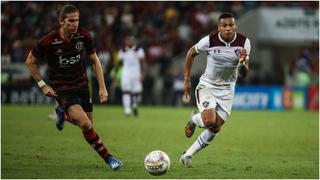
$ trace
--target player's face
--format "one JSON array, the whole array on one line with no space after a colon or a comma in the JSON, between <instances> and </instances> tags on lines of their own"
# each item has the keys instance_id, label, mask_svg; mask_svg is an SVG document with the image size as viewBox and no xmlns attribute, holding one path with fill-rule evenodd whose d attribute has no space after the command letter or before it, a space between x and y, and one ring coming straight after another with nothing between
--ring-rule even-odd
<instances>
[{"instance_id":1,"label":"player's face","mask_svg":"<svg viewBox=\"0 0 320 180\"><path fill-rule=\"evenodd\" d=\"M225 19L221 19L218 24L218 29L220 33L221 38L226 41L228 42L232 41L235 35L235 34L237 27L235 23L235 19L233 18L223 18Z\"/></svg>"},{"instance_id":2,"label":"player's face","mask_svg":"<svg viewBox=\"0 0 320 180\"><path fill-rule=\"evenodd\" d=\"M65 31L69 33L74 34L77 32L79 23L79 13L75 12L73 13L71 13L67 14L66 18L61 20L60 21L61 27L65 29Z\"/></svg>"},{"instance_id":3,"label":"player's face","mask_svg":"<svg viewBox=\"0 0 320 180\"><path fill-rule=\"evenodd\" d=\"M133 36L129 36L125 38L125 44L128 46L133 46L134 42L134 40Z\"/></svg>"}]
</instances>

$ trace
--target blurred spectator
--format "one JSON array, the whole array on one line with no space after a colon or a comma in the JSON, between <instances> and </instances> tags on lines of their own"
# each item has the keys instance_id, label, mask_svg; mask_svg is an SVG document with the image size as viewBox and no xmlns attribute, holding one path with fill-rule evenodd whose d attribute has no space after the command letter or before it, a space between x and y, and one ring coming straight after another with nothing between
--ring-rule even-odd
<instances>
[{"instance_id":1,"label":"blurred spectator","mask_svg":"<svg viewBox=\"0 0 320 180\"><path fill-rule=\"evenodd\" d=\"M310 51L306 48L305 48L300 55L300 56L296 64L295 71L295 84L298 86L303 87L307 87L310 83L310 75L311 71L310 64L311 59L310 61L311 56Z\"/></svg>"},{"instance_id":2,"label":"blurred spectator","mask_svg":"<svg viewBox=\"0 0 320 180\"><path fill-rule=\"evenodd\" d=\"M232 11L238 18L246 13L261 6L265 6L274 7L278 6L301 7L308 9L318 9L319 2L313 1L280 2L276 1L219 1L215 2L211 1L207 2L146 2L133 1L131 2L99 1L85 2L87 1L76 1L72 3L80 9L81 26L87 27L89 31L93 33L97 52L103 64L105 76L109 76L113 63L114 57L121 45L123 35L128 29L135 34L140 44L145 50L147 58L147 63L152 70L159 73L159 77L147 74L144 86L152 89L156 78L171 77L167 75L166 69L172 65L175 59L185 53L186 49L209 31L216 31L217 18L221 12ZM24 63L26 54L35 43L36 39L50 31L52 23L58 25L56 11L58 4L65 3L52 1L47 2L35 1L23 1L19 2L3 1L1 4L1 52L1 64ZM318 83L319 66L318 45L318 41L309 51L308 61L301 57L296 67L300 74L298 79L305 84L311 83L313 84ZM247 84L251 82L261 82L260 80L252 81L243 82ZM174 88L170 85L170 82L166 82L168 87ZM159 67L159 71L153 70ZM109 78L105 78L108 84ZM308 72L309 76L304 72ZM153 103L153 101L147 103Z\"/></svg>"}]
</instances>

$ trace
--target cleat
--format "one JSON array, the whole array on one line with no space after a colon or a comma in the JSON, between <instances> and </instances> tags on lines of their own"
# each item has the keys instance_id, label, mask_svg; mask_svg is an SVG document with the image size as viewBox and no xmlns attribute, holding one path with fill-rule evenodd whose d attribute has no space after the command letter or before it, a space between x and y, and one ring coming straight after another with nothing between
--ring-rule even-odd
<instances>
[{"instance_id":1,"label":"cleat","mask_svg":"<svg viewBox=\"0 0 320 180\"><path fill-rule=\"evenodd\" d=\"M188 168L193 167L192 164L192 159L191 161L192 157L191 156L187 156L183 155L185 154L185 152L181 155L180 159L180 163L185 167Z\"/></svg>"},{"instance_id":2,"label":"cleat","mask_svg":"<svg viewBox=\"0 0 320 180\"><path fill-rule=\"evenodd\" d=\"M135 115L137 118L138 114L138 110L139 109L135 108L133 110L134 117Z\"/></svg>"},{"instance_id":3,"label":"cleat","mask_svg":"<svg viewBox=\"0 0 320 180\"><path fill-rule=\"evenodd\" d=\"M122 162L118 160L114 157L111 155L107 158L106 162L110 167L110 168L114 170L117 170L124 165L123 164Z\"/></svg>"},{"instance_id":4,"label":"cleat","mask_svg":"<svg viewBox=\"0 0 320 180\"><path fill-rule=\"evenodd\" d=\"M66 115L63 109L64 108L59 107L58 106L55 110L57 118L56 119L56 126L59 131L63 130L64 126L65 117Z\"/></svg>"},{"instance_id":5,"label":"cleat","mask_svg":"<svg viewBox=\"0 0 320 180\"><path fill-rule=\"evenodd\" d=\"M186 137L191 138L194 133L196 126L196 124L192 122L192 118L195 114L199 113L195 110L194 109L191 113L190 117L185 127L185 133Z\"/></svg>"}]
</instances>

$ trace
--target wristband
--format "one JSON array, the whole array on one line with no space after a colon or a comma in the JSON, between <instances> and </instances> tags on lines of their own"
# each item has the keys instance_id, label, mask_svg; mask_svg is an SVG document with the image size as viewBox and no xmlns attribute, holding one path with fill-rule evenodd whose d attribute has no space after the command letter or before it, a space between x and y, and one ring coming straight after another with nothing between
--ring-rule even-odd
<instances>
[{"instance_id":1,"label":"wristband","mask_svg":"<svg viewBox=\"0 0 320 180\"><path fill-rule=\"evenodd\" d=\"M38 86L41 88L47 84L42 80L41 79L38 83Z\"/></svg>"}]
</instances>

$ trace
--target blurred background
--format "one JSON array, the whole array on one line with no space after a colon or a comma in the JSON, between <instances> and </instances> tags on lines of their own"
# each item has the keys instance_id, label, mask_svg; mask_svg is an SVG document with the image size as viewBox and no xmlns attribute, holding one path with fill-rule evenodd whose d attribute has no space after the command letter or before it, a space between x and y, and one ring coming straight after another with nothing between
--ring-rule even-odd
<instances>
[{"instance_id":1,"label":"blurred background","mask_svg":"<svg viewBox=\"0 0 320 180\"><path fill-rule=\"evenodd\" d=\"M129 31L135 33L136 43L144 48L146 54L144 88L141 100L142 105L182 106L181 97L183 90L183 74L187 50L209 33L217 31L217 18L223 12L232 12L236 17L239 32L246 35L251 40L250 73L245 79L239 78L234 101L234 109L303 110L311 110L318 111L319 107L319 1L296 1L292 2L260 1L176 2L172 1L152 2L89 2L70 2L80 9L80 26L89 30L94 38L94 43L104 71L106 84L110 95L109 104L121 104L120 73L115 74L112 68L118 60L118 51L122 46L124 34ZM39 38L54 28L58 26L56 10L59 4L68 2L9 2L1 1L1 104L54 104L52 99L43 96L24 64L27 55ZM193 91L206 65L206 54L199 54L194 62L191 76ZM93 100L97 103L97 81L90 65L87 70L93 96ZM44 61L39 66L41 74L46 78L47 72L47 67Z\"/></svg>"}]
</instances>

